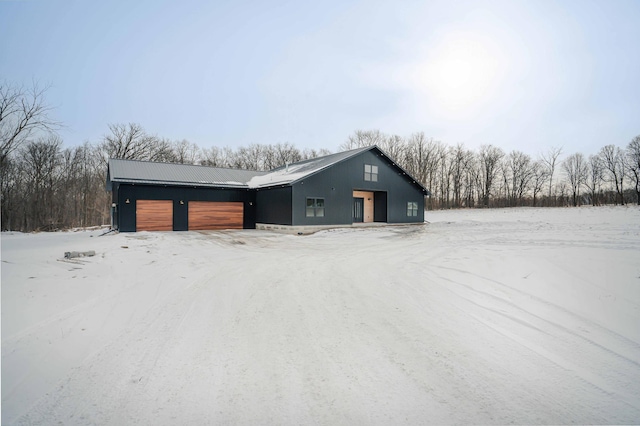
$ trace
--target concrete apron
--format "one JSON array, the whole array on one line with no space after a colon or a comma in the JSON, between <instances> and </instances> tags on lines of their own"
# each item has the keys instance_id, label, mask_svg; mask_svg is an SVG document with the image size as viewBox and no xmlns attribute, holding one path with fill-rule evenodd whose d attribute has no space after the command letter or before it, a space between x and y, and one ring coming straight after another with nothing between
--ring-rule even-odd
<instances>
[{"instance_id":1,"label":"concrete apron","mask_svg":"<svg viewBox=\"0 0 640 426\"><path fill-rule=\"evenodd\" d=\"M256 223L256 229L296 235L305 235L312 234L319 231L340 228L379 228L377 227L423 226L429 222L409 223L394 223L372 222L367 223L340 224L338 225L315 225L295 226L274 224Z\"/></svg>"}]
</instances>

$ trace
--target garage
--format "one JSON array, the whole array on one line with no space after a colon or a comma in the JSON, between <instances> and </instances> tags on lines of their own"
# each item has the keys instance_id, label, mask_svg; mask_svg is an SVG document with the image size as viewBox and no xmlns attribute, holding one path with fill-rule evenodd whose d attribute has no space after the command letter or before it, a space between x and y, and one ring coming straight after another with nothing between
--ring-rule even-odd
<instances>
[{"instance_id":1,"label":"garage","mask_svg":"<svg viewBox=\"0 0 640 426\"><path fill-rule=\"evenodd\" d=\"M169 200L137 200L136 207L136 231L173 231L173 201Z\"/></svg>"},{"instance_id":2,"label":"garage","mask_svg":"<svg viewBox=\"0 0 640 426\"><path fill-rule=\"evenodd\" d=\"M240 202L220 202L198 201L190 201L188 207L188 230L208 230L231 229L243 229L244 203Z\"/></svg>"},{"instance_id":3,"label":"garage","mask_svg":"<svg viewBox=\"0 0 640 426\"><path fill-rule=\"evenodd\" d=\"M350 225L356 222L405 223L424 223L424 199L430 192L374 145L306 160L274 169L268 172L193 165L118 159L110 159L107 171L107 190L111 191L112 226L120 232L133 232L137 230L172 230L177 231L269 228L273 225L287 227L308 226L323 227ZM135 211L138 200L159 200L155 201L140 201L140 212Z\"/></svg>"}]
</instances>

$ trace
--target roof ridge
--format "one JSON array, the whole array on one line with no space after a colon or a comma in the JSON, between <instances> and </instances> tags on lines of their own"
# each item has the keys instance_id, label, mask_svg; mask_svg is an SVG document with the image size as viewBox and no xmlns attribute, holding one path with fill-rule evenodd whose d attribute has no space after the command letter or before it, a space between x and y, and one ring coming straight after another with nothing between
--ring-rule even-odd
<instances>
[{"instance_id":1,"label":"roof ridge","mask_svg":"<svg viewBox=\"0 0 640 426\"><path fill-rule=\"evenodd\" d=\"M289 163L285 165L277 167L268 171L268 173L275 172L273 171L278 171L288 166L293 166L313 161L322 160L332 156L345 155L343 154L352 153L344 158L347 158L355 154L355 151L364 151L378 146L376 145L370 145L370 146L351 149L351 150L342 151L321 156L306 159L298 161L293 163Z\"/></svg>"}]
</instances>

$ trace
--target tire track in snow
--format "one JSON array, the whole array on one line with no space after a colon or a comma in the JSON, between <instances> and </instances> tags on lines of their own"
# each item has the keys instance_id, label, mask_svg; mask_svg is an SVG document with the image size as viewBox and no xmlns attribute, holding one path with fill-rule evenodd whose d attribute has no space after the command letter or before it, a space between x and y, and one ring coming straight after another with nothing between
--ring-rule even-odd
<instances>
[{"instance_id":1,"label":"tire track in snow","mask_svg":"<svg viewBox=\"0 0 640 426\"><path fill-rule=\"evenodd\" d=\"M449 267L441 266L436 266L436 268L453 271L465 275L469 275L484 281L492 283L515 293L518 293L539 303L549 307L556 311L573 318L581 323L587 324L589 328L594 329L601 333L612 337L628 347L632 350L640 350L640 344L625 337L582 316L568 310L558 305L513 287L492 279L467 271ZM470 285L444 277L440 275L439 278L466 288L471 291L491 298L538 319L563 330L569 334L581 339L594 346L640 368L640 362L630 358L598 343L587 337L579 334L560 324L526 310L519 305L506 299L491 293L480 290Z\"/></svg>"},{"instance_id":2,"label":"tire track in snow","mask_svg":"<svg viewBox=\"0 0 640 426\"><path fill-rule=\"evenodd\" d=\"M579 359L586 362L588 366L582 366L566 357L561 356L544 349L541 345L534 345L531 340L525 339L512 332L508 332L507 328L498 326L495 322L491 322L470 311L464 311L470 316L504 336L523 346L568 371L574 372L579 378L604 394L611 396L633 409L640 415L640 389L637 385L640 380L640 363L604 346L593 340L581 335L557 322L552 321L523 308L517 304L506 299L464 283L441 275L434 271L439 280L455 284L472 292L486 297L525 315L547 324L563 333L545 331L513 316L482 304L446 286L442 286L466 302L490 313L501 316L536 331L544 334L555 341L562 340L565 353L575 353L575 349L580 347L580 340L595 349L602 351L614 357L626 365L611 369L617 365L608 363L594 369L593 362L602 362L599 356L592 355L589 360ZM588 320L584 320L586 324L605 334L620 338L624 342L629 342L626 338L615 333ZM452 268L436 266L437 268L451 270L483 279L482 277ZM530 297L543 305L557 306L534 296ZM582 318L561 308L557 308L560 313ZM510 289L511 287L486 278L487 282L497 283ZM612 373L618 373L618 378L609 377ZM525 293L513 288L514 292ZM555 343L553 347L560 347Z\"/></svg>"},{"instance_id":3,"label":"tire track in snow","mask_svg":"<svg viewBox=\"0 0 640 426\"><path fill-rule=\"evenodd\" d=\"M580 366L537 345L534 345L512 332L509 332L506 328L498 326L487 321L476 315L469 313L471 317L504 336L569 372L576 373L578 377L590 386L596 389L606 395L617 399L640 414L640 406L637 397L630 397L612 389L612 388L603 382L602 378L587 369Z\"/></svg>"}]
</instances>

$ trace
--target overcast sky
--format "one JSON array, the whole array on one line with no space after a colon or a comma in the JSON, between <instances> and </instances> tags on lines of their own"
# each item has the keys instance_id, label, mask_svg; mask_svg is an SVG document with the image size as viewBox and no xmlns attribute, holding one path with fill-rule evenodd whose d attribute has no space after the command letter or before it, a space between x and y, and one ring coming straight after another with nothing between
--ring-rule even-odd
<instances>
[{"instance_id":1,"label":"overcast sky","mask_svg":"<svg viewBox=\"0 0 640 426\"><path fill-rule=\"evenodd\" d=\"M509 151L515 148L534 155L553 146L563 146L566 152L596 153L605 144L624 146L640 132L640 0L511 1L276 1L120 0L112 1L0 0L0 80L29 85L32 80L52 85L46 97L56 108L54 115L68 127L61 132L67 146L101 139L110 123L138 122L150 133L173 139L186 139L204 147L290 142L301 148L325 148L335 151L355 129L374 129L406 136L418 131L452 145L460 142L472 148L491 143Z\"/></svg>"}]
</instances>

